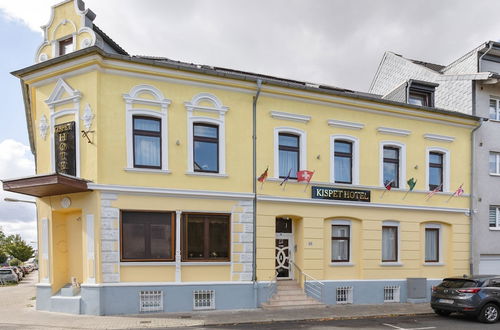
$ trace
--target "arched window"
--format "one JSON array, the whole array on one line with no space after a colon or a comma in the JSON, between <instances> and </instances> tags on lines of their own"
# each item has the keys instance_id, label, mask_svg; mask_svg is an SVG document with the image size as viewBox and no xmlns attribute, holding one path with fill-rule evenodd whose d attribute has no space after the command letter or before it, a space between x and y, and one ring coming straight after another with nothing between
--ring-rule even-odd
<instances>
[{"instance_id":1,"label":"arched window","mask_svg":"<svg viewBox=\"0 0 500 330\"><path fill-rule=\"evenodd\" d=\"M275 141L274 148L274 177L286 178L289 175L291 179L296 179L298 170L307 169L306 160L306 152L305 148L306 144L306 133L298 129L285 127L275 128L274 137Z\"/></svg>"},{"instance_id":2,"label":"arched window","mask_svg":"<svg viewBox=\"0 0 500 330\"><path fill-rule=\"evenodd\" d=\"M336 183L349 184L359 184L359 148L358 139L355 137L343 135L332 135L330 139L331 149L331 181Z\"/></svg>"},{"instance_id":3,"label":"arched window","mask_svg":"<svg viewBox=\"0 0 500 330\"><path fill-rule=\"evenodd\" d=\"M431 147L427 149L427 186L429 190L434 190L438 187L438 191L449 191L450 164L450 160L449 151L446 149L438 147Z\"/></svg>"},{"instance_id":4,"label":"arched window","mask_svg":"<svg viewBox=\"0 0 500 330\"><path fill-rule=\"evenodd\" d=\"M399 142L389 141L385 141L381 143L380 150L380 158L381 162L380 169L381 186L385 186L389 184L394 188L401 188L405 186L406 176L406 150L405 145Z\"/></svg>"}]
</instances>

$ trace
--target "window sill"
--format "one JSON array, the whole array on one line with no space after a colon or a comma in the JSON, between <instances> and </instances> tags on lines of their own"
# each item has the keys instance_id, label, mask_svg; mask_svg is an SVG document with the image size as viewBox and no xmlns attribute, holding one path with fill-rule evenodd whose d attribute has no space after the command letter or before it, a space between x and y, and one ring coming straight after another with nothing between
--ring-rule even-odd
<instances>
[{"instance_id":1,"label":"window sill","mask_svg":"<svg viewBox=\"0 0 500 330\"><path fill-rule=\"evenodd\" d=\"M385 267L399 267L403 266L403 264L399 262L382 262L381 261L380 266Z\"/></svg>"},{"instance_id":2,"label":"window sill","mask_svg":"<svg viewBox=\"0 0 500 330\"><path fill-rule=\"evenodd\" d=\"M187 172L184 174L192 176L201 176L214 177L227 178L228 176L227 174L219 173L200 172L199 172Z\"/></svg>"},{"instance_id":3,"label":"window sill","mask_svg":"<svg viewBox=\"0 0 500 330\"><path fill-rule=\"evenodd\" d=\"M489 173L490 176L493 176L500 177L500 173Z\"/></svg>"},{"instance_id":4,"label":"window sill","mask_svg":"<svg viewBox=\"0 0 500 330\"><path fill-rule=\"evenodd\" d=\"M169 174L172 172L169 170L156 169L140 168L125 168L124 170L127 172L131 172L148 173L165 174Z\"/></svg>"},{"instance_id":5,"label":"window sill","mask_svg":"<svg viewBox=\"0 0 500 330\"><path fill-rule=\"evenodd\" d=\"M231 264L231 262L217 262L206 261L202 262L183 262L182 261L181 266L230 266Z\"/></svg>"},{"instance_id":6,"label":"window sill","mask_svg":"<svg viewBox=\"0 0 500 330\"><path fill-rule=\"evenodd\" d=\"M500 227L494 228L496 227L489 227L489 230L492 231L500 231Z\"/></svg>"},{"instance_id":7,"label":"window sill","mask_svg":"<svg viewBox=\"0 0 500 330\"><path fill-rule=\"evenodd\" d=\"M145 261L147 262L120 262L120 266L175 266L175 262L174 261L168 262L149 262Z\"/></svg>"},{"instance_id":8,"label":"window sill","mask_svg":"<svg viewBox=\"0 0 500 330\"><path fill-rule=\"evenodd\" d=\"M445 264L441 262L426 262L422 265L425 266L445 266Z\"/></svg>"},{"instance_id":9,"label":"window sill","mask_svg":"<svg viewBox=\"0 0 500 330\"><path fill-rule=\"evenodd\" d=\"M351 262L331 262L330 265L332 267L346 267L355 266L355 264Z\"/></svg>"}]
</instances>

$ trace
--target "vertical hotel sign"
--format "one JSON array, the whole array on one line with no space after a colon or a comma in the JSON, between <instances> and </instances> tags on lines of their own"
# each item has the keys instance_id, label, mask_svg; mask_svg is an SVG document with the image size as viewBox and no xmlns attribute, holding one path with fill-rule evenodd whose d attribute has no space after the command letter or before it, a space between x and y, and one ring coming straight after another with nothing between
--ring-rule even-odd
<instances>
[{"instance_id":1,"label":"vertical hotel sign","mask_svg":"<svg viewBox=\"0 0 500 330\"><path fill-rule=\"evenodd\" d=\"M64 124L55 125L54 130L55 152L55 156L56 172L71 175L76 177L76 168L75 133L75 123L73 120L72 122L62 123Z\"/></svg>"}]
</instances>

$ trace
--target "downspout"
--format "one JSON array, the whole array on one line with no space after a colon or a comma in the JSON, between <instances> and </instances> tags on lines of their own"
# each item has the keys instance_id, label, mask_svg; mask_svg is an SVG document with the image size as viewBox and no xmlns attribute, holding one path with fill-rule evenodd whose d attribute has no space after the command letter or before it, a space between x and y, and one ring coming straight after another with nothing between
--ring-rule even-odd
<instances>
[{"instance_id":1,"label":"downspout","mask_svg":"<svg viewBox=\"0 0 500 330\"><path fill-rule=\"evenodd\" d=\"M252 135L253 145L253 168L252 172L253 194L253 242L253 247L252 254L253 258L252 263L252 277L254 292L254 304L257 309L258 305L258 289L256 271L256 239L257 205L257 180L256 182L257 174L257 131L256 127L257 123L257 103L261 90L262 82L261 78L256 81L257 86L257 90L255 95L253 98L253 131Z\"/></svg>"},{"instance_id":2,"label":"downspout","mask_svg":"<svg viewBox=\"0 0 500 330\"><path fill-rule=\"evenodd\" d=\"M482 62L482 58L492 49L493 45L493 43L492 42L488 42L489 46L488 50L482 55L480 57L478 61L478 72L482 72L482 65L481 67Z\"/></svg>"},{"instance_id":3,"label":"downspout","mask_svg":"<svg viewBox=\"0 0 500 330\"><path fill-rule=\"evenodd\" d=\"M471 131L471 166L470 185L471 189L470 200L470 208L469 212L470 216L470 264L470 274L473 275L473 262L474 258L473 245L474 224L473 221L475 212L474 210L475 188L474 182L475 174L474 176L475 168L475 142L476 144L475 137L475 133L482 125L484 121L489 120L484 118L480 118L479 125Z\"/></svg>"}]
</instances>

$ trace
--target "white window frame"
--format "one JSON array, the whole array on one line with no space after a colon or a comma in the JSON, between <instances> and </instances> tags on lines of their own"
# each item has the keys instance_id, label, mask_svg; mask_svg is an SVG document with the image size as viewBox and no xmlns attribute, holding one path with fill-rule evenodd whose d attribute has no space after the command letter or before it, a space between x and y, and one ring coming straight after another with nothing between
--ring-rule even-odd
<instances>
[{"instance_id":1,"label":"white window frame","mask_svg":"<svg viewBox=\"0 0 500 330\"><path fill-rule=\"evenodd\" d=\"M225 130L225 115L229 108L223 105L221 101L214 95L209 93L199 93L193 97L191 101L185 103L187 114L187 153L188 157L187 164L187 174L191 175L208 176L226 176L226 153ZM193 137L193 125L199 123L203 123L218 126L218 134L219 148L218 153L219 169L219 173L197 172L194 171L194 157L193 146L194 142ZM217 114L218 118L196 115L194 112ZM203 102L208 102L212 104L212 106L205 106L199 105Z\"/></svg>"},{"instance_id":2,"label":"white window frame","mask_svg":"<svg viewBox=\"0 0 500 330\"><path fill-rule=\"evenodd\" d=\"M352 144L352 166L351 170L352 174L352 185L359 185L359 162L360 158L359 149L359 140L357 137L346 135L330 135L330 160L331 164L330 169L330 182L335 183L335 167L334 169L335 160L334 162L335 152L334 148L336 140L351 142Z\"/></svg>"},{"instance_id":3,"label":"white window frame","mask_svg":"<svg viewBox=\"0 0 500 330\"><path fill-rule=\"evenodd\" d=\"M489 216L488 219L488 226L489 230L495 231L499 231L500 229L500 206L498 205L489 205L488 211L489 209L489 212L491 208L495 208L496 222L496 226L494 227L490 227L489 224Z\"/></svg>"},{"instance_id":4,"label":"white window frame","mask_svg":"<svg viewBox=\"0 0 500 330\"><path fill-rule=\"evenodd\" d=\"M500 121L500 99L499 97L491 96L490 97L488 105L488 118L491 120L496 121ZM495 101L496 105L496 118L490 118L489 108L489 104L491 101Z\"/></svg>"},{"instance_id":5,"label":"white window frame","mask_svg":"<svg viewBox=\"0 0 500 330\"><path fill-rule=\"evenodd\" d=\"M380 249L381 255L380 254L381 265L386 266L402 266L402 263L400 262L401 258L400 251L401 248L400 243L401 240L400 235L401 232L400 227L400 222L396 221L384 221L382 222L381 233L381 246L380 244L381 250ZM384 226L392 227L396 227L397 229L397 240L396 244L397 248L396 254L397 252L397 260L395 261L383 261L383 251L382 253L383 245L383 227L386 227Z\"/></svg>"},{"instance_id":6,"label":"white window frame","mask_svg":"<svg viewBox=\"0 0 500 330\"><path fill-rule=\"evenodd\" d=\"M381 141L379 149L379 183L381 187L384 187L384 170L383 166L384 158L384 147L392 147L399 148L399 177L398 188L391 188L394 189L405 189L406 181L406 145L403 143L395 141Z\"/></svg>"},{"instance_id":7,"label":"white window frame","mask_svg":"<svg viewBox=\"0 0 500 330\"><path fill-rule=\"evenodd\" d=\"M491 157L491 154L494 154L496 159L495 163L496 167L496 172L491 172L489 166L489 158L488 161L488 170L490 175L492 175L496 176L500 175L500 152L490 151L489 153L489 157Z\"/></svg>"},{"instance_id":8,"label":"white window frame","mask_svg":"<svg viewBox=\"0 0 500 330\"><path fill-rule=\"evenodd\" d=\"M145 172L160 172L169 173L168 164L168 107L171 101L165 98L160 90L151 85L141 84L133 87L128 94L122 94L125 101L126 120L125 125L127 160L127 164L126 171ZM142 116L160 119L161 131L161 169L134 168L133 127L133 116ZM153 96L155 100L138 97L141 94L148 94ZM140 105L153 106L159 107L155 110L147 108L141 108Z\"/></svg>"},{"instance_id":9,"label":"white window frame","mask_svg":"<svg viewBox=\"0 0 500 330\"><path fill-rule=\"evenodd\" d=\"M336 225L349 226L349 261L345 262L333 262L333 257L331 254L330 259L330 265L335 266L346 266L353 265L352 254L352 236L353 238L352 231L352 220L335 219L330 221L330 255L332 252L332 246L333 225Z\"/></svg>"},{"instance_id":10,"label":"white window frame","mask_svg":"<svg viewBox=\"0 0 500 330\"><path fill-rule=\"evenodd\" d=\"M429 163L430 157L430 152L435 152L443 154L443 183L442 192L449 192L450 186L450 154L449 150L441 147L427 147L426 152L426 184L425 189L427 190L429 189L430 169Z\"/></svg>"},{"instance_id":11,"label":"white window frame","mask_svg":"<svg viewBox=\"0 0 500 330\"><path fill-rule=\"evenodd\" d=\"M443 232L442 225L438 223L426 223L424 226L424 249L423 253L424 265L443 265L443 257L442 250L443 242L442 238L443 236ZM426 261L425 251L426 249L426 243L425 230L427 229L438 229L438 261L436 262L430 262Z\"/></svg>"},{"instance_id":12,"label":"white window frame","mask_svg":"<svg viewBox=\"0 0 500 330\"><path fill-rule=\"evenodd\" d=\"M307 135L305 131L296 128L288 127L276 127L274 130L274 170L273 177L277 179L279 178L279 134L284 133L293 134L299 136L299 161L300 165L299 170L303 170L307 169L307 152L306 148L307 144Z\"/></svg>"}]
</instances>

